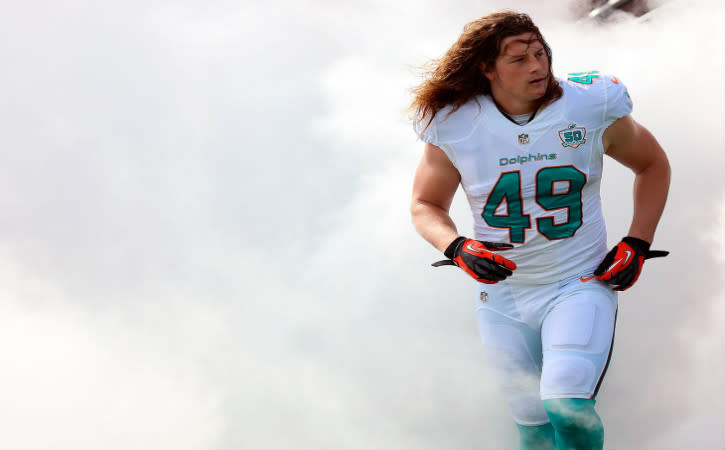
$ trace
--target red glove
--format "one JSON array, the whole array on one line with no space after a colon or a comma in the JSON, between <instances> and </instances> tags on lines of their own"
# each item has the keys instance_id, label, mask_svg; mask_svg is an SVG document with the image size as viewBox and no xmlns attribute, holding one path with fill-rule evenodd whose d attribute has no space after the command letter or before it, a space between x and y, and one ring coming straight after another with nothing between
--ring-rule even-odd
<instances>
[{"instance_id":1,"label":"red glove","mask_svg":"<svg viewBox=\"0 0 725 450\"><path fill-rule=\"evenodd\" d=\"M517 267L515 263L491 251L492 250L502 251L513 248L512 244L495 243L473 240L460 236L450 244L444 253L449 259L436 262L431 265L436 267L446 265L455 265L459 267L479 282L490 284L495 284L511 275L513 270Z\"/></svg>"},{"instance_id":2,"label":"red glove","mask_svg":"<svg viewBox=\"0 0 725 450\"><path fill-rule=\"evenodd\" d=\"M591 277L581 277L581 281L588 281L594 278L612 285L614 290L619 291L623 291L631 287L637 280L641 272L642 267L646 259L668 256L669 251L649 250L651 244L643 240L632 237L624 237L621 242L611 249L597 268Z\"/></svg>"}]
</instances>

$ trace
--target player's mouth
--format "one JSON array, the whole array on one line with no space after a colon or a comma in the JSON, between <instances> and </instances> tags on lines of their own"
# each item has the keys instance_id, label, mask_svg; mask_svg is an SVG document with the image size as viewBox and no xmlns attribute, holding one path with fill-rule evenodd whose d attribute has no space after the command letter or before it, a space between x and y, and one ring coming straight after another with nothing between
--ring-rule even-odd
<instances>
[{"instance_id":1,"label":"player's mouth","mask_svg":"<svg viewBox=\"0 0 725 450\"><path fill-rule=\"evenodd\" d=\"M530 82L531 85L536 86L540 86L544 84L547 78L548 77L544 77L542 78L538 78L531 81Z\"/></svg>"}]
</instances>

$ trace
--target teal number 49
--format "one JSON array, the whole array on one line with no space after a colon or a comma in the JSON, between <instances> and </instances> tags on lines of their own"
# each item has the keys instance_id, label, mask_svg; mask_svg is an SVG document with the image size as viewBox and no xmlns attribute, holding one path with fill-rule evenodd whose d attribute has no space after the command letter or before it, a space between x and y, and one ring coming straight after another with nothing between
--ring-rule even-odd
<instances>
[{"instance_id":1,"label":"teal number 49","mask_svg":"<svg viewBox=\"0 0 725 450\"><path fill-rule=\"evenodd\" d=\"M535 178L536 195L535 199L538 205L548 211L567 209L567 221L562 223L555 223L553 215L537 218L536 225L539 232L550 240L564 239L573 236L582 224L582 190L586 182L586 175L573 166L546 167L538 171ZM525 243L525 231L531 227L530 215L524 213L524 208L521 191L521 175L520 170L502 173L489 195L481 215L486 223L492 227L509 229L510 243ZM506 205L506 214L495 214L504 201ZM562 183L566 183L566 189L561 189ZM561 186L558 190L563 192L555 192L557 186Z\"/></svg>"}]
</instances>

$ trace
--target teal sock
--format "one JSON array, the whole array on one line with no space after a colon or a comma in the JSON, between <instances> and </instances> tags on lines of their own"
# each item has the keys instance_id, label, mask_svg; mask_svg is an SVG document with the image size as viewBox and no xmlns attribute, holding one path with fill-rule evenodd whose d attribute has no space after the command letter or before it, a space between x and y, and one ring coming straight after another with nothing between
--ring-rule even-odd
<instances>
[{"instance_id":1,"label":"teal sock","mask_svg":"<svg viewBox=\"0 0 725 450\"><path fill-rule=\"evenodd\" d=\"M601 420L594 409L595 400L572 398L558 399L544 400L544 407L555 431L556 446L557 450L601 450L603 446L604 431Z\"/></svg>"},{"instance_id":2,"label":"teal sock","mask_svg":"<svg viewBox=\"0 0 725 450\"><path fill-rule=\"evenodd\" d=\"M555 450L555 444L554 429L550 423L537 426L525 426L517 424L520 435L520 444L521 450Z\"/></svg>"}]
</instances>

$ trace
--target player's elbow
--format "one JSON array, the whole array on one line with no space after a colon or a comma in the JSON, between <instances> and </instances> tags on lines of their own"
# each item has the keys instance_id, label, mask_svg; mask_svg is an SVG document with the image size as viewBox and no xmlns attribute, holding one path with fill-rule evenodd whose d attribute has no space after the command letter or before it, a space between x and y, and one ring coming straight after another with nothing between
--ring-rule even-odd
<instances>
[{"instance_id":1,"label":"player's elbow","mask_svg":"<svg viewBox=\"0 0 725 450\"><path fill-rule=\"evenodd\" d=\"M662 159L661 163L663 176L667 181L668 185L671 177L671 166L667 157L665 153L663 151L662 153Z\"/></svg>"},{"instance_id":2,"label":"player's elbow","mask_svg":"<svg viewBox=\"0 0 725 450\"><path fill-rule=\"evenodd\" d=\"M635 146L643 157L640 164L637 164L632 168L636 174L645 173L654 176L659 177L663 180L669 182L671 172L671 168L666 153L651 132L642 126L638 124L638 132Z\"/></svg>"},{"instance_id":3,"label":"player's elbow","mask_svg":"<svg viewBox=\"0 0 725 450\"><path fill-rule=\"evenodd\" d=\"M447 209L440 205L437 205L431 202L418 198L414 198L411 203L410 209L411 219L416 228L423 223L434 217L445 215L448 213Z\"/></svg>"},{"instance_id":4,"label":"player's elbow","mask_svg":"<svg viewBox=\"0 0 725 450\"><path fill-rule=\"evenodd\" d=\"M419 199L415 198L411 201L410 209L411 219L414 225L415 224L428 214L426 212L430 210L430 204Z\"/></svg>"},{"instance_id":5,"label":"player's elbow","mask_svg":"<svg viewBox=\"0 0 725 450\"><path fill-rule=\"evenodd\" d=\"M649 163L644 170L650 174L659 178L669 184L671 173L671 167L666 154L656 141L654 143L655 148L651 155L653 155Z\"/></svg>"}]
</instances>

